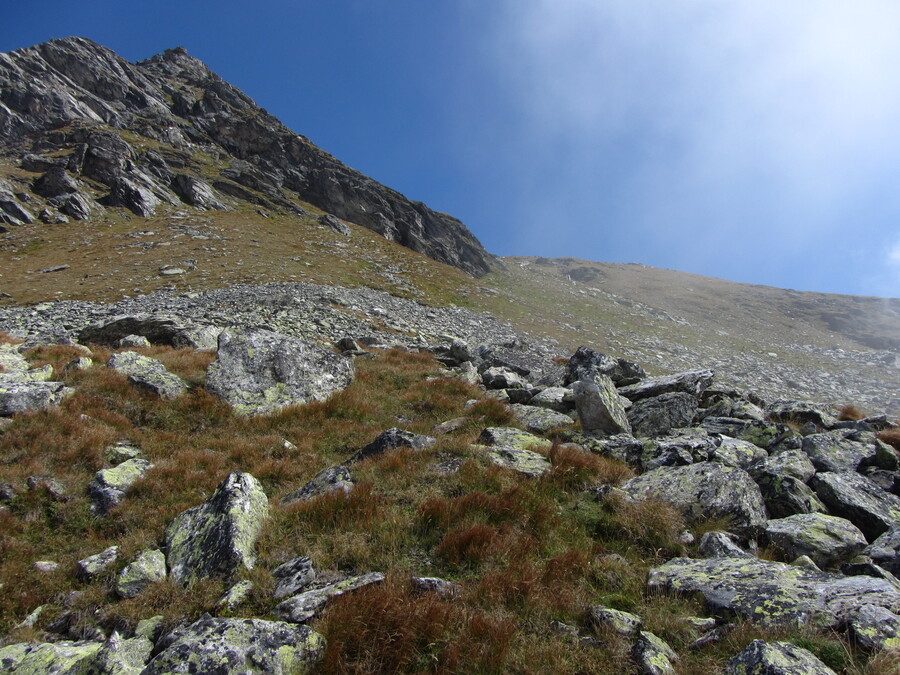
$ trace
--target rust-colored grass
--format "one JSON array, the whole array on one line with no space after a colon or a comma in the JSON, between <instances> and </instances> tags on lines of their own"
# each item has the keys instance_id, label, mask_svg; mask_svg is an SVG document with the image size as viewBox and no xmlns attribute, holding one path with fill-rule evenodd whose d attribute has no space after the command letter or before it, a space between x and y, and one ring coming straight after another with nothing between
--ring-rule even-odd
<instances>
[{"instance_id":1,"label":"rust-colored grass","mask_svg":"<svg viewBox=\"0 0 900 675\"><path fill-rule=\"evenodd\" d=\"M877 438L887 444L900 451L900 427L895 427L881 432L877 434Z\"/></svg>"},{"instance_id":2,"label":"rust-colored grass","mask_svg":"<svg viewBox=\"0 0 900 675\"><path fill-rule=\"evenodd\" d=\"M867 416L860 409L852 405L844 405L838 409L838 419L841 421L858 421L863 419Z\"/></svg>"}]
</instances>

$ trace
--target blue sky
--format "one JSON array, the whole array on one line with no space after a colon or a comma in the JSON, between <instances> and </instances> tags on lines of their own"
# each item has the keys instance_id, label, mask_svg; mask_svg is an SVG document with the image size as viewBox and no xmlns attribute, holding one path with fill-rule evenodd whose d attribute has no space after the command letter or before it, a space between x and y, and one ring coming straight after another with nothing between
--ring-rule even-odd
<instances>
[{"instance_id":1,"label":"blue sky","mask_svg":"<svg viewBox=\"0 0 900 675\"><path fill-rule=\"evenodd\" d=\"M0 30L0 52L68 35L88 36L133 62L181 45L290 126L348 164L413 198L459 217L495 254L566 256L613 262L635 262L741 281L805 290L899 297L900 291L900 4L893 0L815 0L780 1L668 0L296 0L289 2L44 0L39 3L9 3Z\"/></svg>"}]
</instances>

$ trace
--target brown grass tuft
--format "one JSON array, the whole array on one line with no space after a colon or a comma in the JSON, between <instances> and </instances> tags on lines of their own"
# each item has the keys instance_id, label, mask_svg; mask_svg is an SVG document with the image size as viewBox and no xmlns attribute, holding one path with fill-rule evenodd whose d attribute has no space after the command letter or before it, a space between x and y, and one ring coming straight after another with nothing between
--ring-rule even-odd
<instances>
[{"instance_id":1,"label":"brown grass tuft","mask_svg":"<svg viewBox=\"0 0 900 675\"><path fill-rule=\"evenodd\" d=\"M577 445L554 442L549 452L549 458L552 464L552 469L548 478L563 489L576 490L599 484L618 484L634 475L631 469L625 463L609 458L603 457L584 450Z\"/></svg>"},{"instance_id":2,"label":"brown grass tuft","mask_svg":"<svg viewBox=\"0 0 900 675\"><path fill-rule=\"evenodd\" d=\"M458 527L450 530L442 539L436 549L436 554L452 564L460 566L476 566L480 564L487 558L492 546L501 534L497 528L483 524L479 524L468 527Z\"/></svg>"},{"instance_id":3,"label":"brown grass tuft","mask_svg":"<svg viewBox=\"0 0 900 675\"><path fill-rule=\"evenodd\" d=\"M900 426L880 432L877 436L878 439L900 451Z\"/></svg>"},{"instance_id":4,"label":"brown grass tuft","mask_svg":"<svg viewBox=\"0 0 900 675\"><path fill-rule=\"evenodd\" d=\"M838 409L838 419L841 421L858 421L863 419L867 416L853 405L845 405Z\"/></svg>"}]
</instances>

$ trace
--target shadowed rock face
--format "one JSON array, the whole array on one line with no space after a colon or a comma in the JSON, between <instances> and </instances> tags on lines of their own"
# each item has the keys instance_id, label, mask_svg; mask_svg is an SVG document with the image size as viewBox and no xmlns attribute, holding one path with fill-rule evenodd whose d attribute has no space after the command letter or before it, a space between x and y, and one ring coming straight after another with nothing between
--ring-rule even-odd
<instances>
[{"instance_id":1,"label":"shadowed rock face","mask_svg":"<svg viewBox=\"0 0 900 675\"><path fill-rule=\"evenodd\" d=\"M107 49L83 38L71 37L0 55L0 144L15 151L27 169L53 173L36 181L36 193L57 193L48 198L48 205L60 209L76 194L95 204L95 196L79 190L79 183L63 172L88 177L105 185L110 191L96 201L109 206L125 206L141 217L151 215L160 203L187 203L201 208L220 209L237 199L276 211L304 213L294 200L304 200L338 217L370 229L400 244L479 277L488 272L489 254L459 220L413 201L350 168L288 128L179 47L133 65ZM194 150L232 162L210 184L195 174ZM119 133L122 129L145 137L149 144L131 143Z\"/></svg>"}]
</instances>

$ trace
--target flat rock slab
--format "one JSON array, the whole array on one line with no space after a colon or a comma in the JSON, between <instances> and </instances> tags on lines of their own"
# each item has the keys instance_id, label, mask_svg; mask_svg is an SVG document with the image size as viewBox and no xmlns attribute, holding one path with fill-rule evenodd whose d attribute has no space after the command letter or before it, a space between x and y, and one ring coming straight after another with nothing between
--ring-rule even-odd
<instances>
[{"instance_id":1,"label":"flat rock slab","mask_svg":"<svg viewBox=\"0 0 900 675\"><path fill-rule=\"evenodd\" d=\"M846 518L859 528L870 543L894 525L900 524L900 498L883 490L870 480L855 472L836 473L832 472L817 473L809 483L821 501L828 507L832 514Z\"/></svg>"},{"instance_id":2,"label":"flat rock slab","mask_svg":"<svg viewBox=\"0 0 900 675\"><path fill-rule=\"evenodd\" d=\"M219 335L217 359L208 367L206 385L207 389L232 405L236 412L247 415L271 413L284 406L325 400L332 394L345 388L352 382L354 371L352 359L342 356L292 337L268 331L259 330L241 333L224 331Z\"/></svg>"},{"instance_id":3,"label":"flat rock slab","mask_svg":"<svg viewBox=\"0 0 900 675\"><path fill-rule=\"evenodd\" d=\"M167 557L171 577L179 582L186 583L193 579L220 576L228 577L240 567L252 568L255 562L255 545L269 511L268 501L259 482L248 473L231 473L216 489L206 502L179 515L166 527L165 534Z\"/></svg>"},{"instance_id":4,"label":"flat rock slab","mask_svg":"<svg viewBox=\"0 0 900 675\"><path fill-rule=\"evenodd\" d=\"M744 558L688 559L679 557L651 570L648 579L648 589L652 591L698 593L704 597L711 612L723 616L737 615L751 621L767 625L799 625L808 623L824 627L835 627L853 619L864 605L872 604L896 612L900 609L900 592L889 581L866 576L849 576L775 562Z\"/></svg>"},{"instance_id":5,"label":"flat rock slab","mask_svg":"<svg viewBox=\"0 0 900 675\"><path fill-rule=\"evenodd\" d=\"M274 611L276 615L285 620L296 623L301 623L309 620L319 613L330 599L359 589L365 586L382 582L385 578L382 573L373 572L359 576L352 577L342 581L304 592L289 598L277 605Z\"/></svg>"},{"instance_id":6,"label":"flat rock slab","mask_svg":"<svg viewBox=\"0 0 900 675\"><path fill-rule=\"evenodd\" d=\"M68 396L74 393L73 389L67 388L62 382L26 382L0 379L0 417L9 417L16 414L42 410L59 404Z\"/></svg>"},{"instance_id":7,"label":"flat rock slab","mask_svg":"<svg viewBox=\"0 0 900 675\"><path fill-rule=\"evenodd\" d=\"M712 382L714 377L714 370L701 370L680 373L671 375L647 378L636 383L618 389L619 394L633 401L674 392L682 392L699 397Z\"/></svg>"},{"instance_id":8,"label":"flat rock slab","mask_svg":"<svg viewBox=\"0 0 900 675\"><path fill-rule=\"evenodd\" d=\"M531 477L538 477L551 469L551 464L545 456L531 449L536 448L544 450L550 450L551 442L519 429L508 427L491 427L483 430L478 440L484 445L475 447L482 447L492 462Z\"/></svg>"},{"instance_id":9,"label":"flat rock slab","mask_svg":"<svg viewBox=\"0 0 900 675\"><path fill-rule=\"evenodd\" d=\"M621 488L633 498L638 499L653 498L668 502L683 512L689 521L696 522L712 518L727 518L730 523L729 529L738 529L759 527L765 524L767 517L762 495L751 477L743 470L713 462L702 462L688 466L659 468L627 481Z\"/></svg>"},{"instance_id":10,"label":"flat rock slab","mask_svg":"<svg viewBox=\"0 0 900 675\"><path fill-rule=\"evenodd\" d=\"M538 407L531 405L513 404L509 406L518 421L530 432L537 433L545 433L551 430L572 425L575 421L567 415L546 408Z\"/></svg>"},{"instance_id":11,"label":"flat rock slab","mask_svg":"<svg viewBox=\"0 0 900 675\"><path fill-rule=\"evenodd\" d=\"M142 672L146 675L162 675L172 673L230 673L257 674L306 672L322 655L325 645L324 637L305 626L255 619L223 619L204 615L198 621L163 638L157 648L162 647L162 651L154 657Z\"/></svg>"},{"instance_id":12,"label":"flat rock slab","mask_svg":"<svg viewBox=\"0 0 900 675\"><path fill-rule=\"evenodd\" d=\"M187 383L181 378L169 372L161 362L154 358L142 355L132 351L126 351L112 355L107 362L107 367L128 376L129 381L136 387L153 393L165 399L174 399L187 391Z\"/></svg>"},{"instance_id":13,"label":"flat rock slab","mask_svg":"<svg viewBox=\"0 0 900 675\"><path fill-rule=\"evenodd\" d=\"M696 396L683 392L676 391L652 397L645 397L635 402L628 412L627 417L632 429L633 435L641 437L657 437L668 433L674 429L690 426L698 409L698 400Z\"/></svg>"},{"instance_id":14,"label":"flat rock slab","mask_svg":"<svg viewBox=\"0 0 900 675\"><path fill-rule=\"evenodd\" d=\"M847 432L840 430L810 435L803 438L801 446L803 452L807 454L817 471L824 472L849 472L858 470L863 463L870 464L874 462L876 451L874 444L861 442L848 437Z\"/></svg>"},{"instance_id":15,"label":"flat rock slab","mask_svg":"<svg viewBox=\"0 0 900 675\"><path fill-rule=\"evenodd\" d=\"M836 675L832 669L828 667L812 653L789 642L766 642L762 640L755 640L741 652L729 660L725 670L725 675Z\"/></svg>"},{"instance_id":16,"label":"flat rock slab","mask_svg":"<svg viewBox=\"0 0 900 675\"><path fill-rule=\"evenodd\" d=\"M0 672L7 673L39 674L50 673L76 673L89 672L103 644L99 642L60 642L56 643L26 643L14 644L0 648Z\"/></svg>"},{"instance_id":17,"label":"flat rock slab","mask_svg":"<svg viewBox=\"0 0 900 675\"><path fill-rule=\"evenodd\" d=\"M862 532L849 521L843 518L817 513L810 513L769 520L765 527L765 537L771 545L781 552L788 562L806 554L820 567L828 567L853 557L867 546L867 542Z\"/></svg>"}]
</instances>

